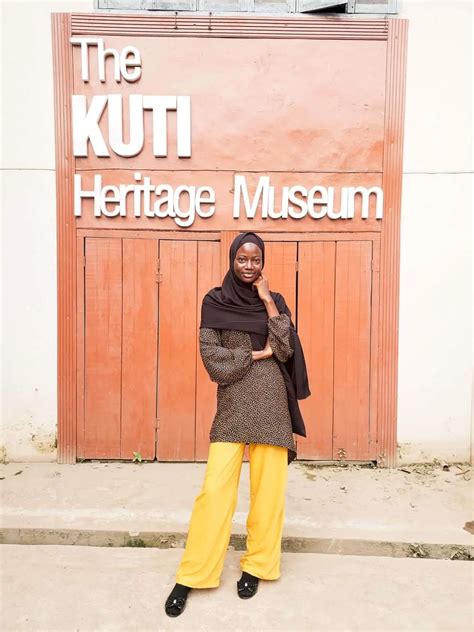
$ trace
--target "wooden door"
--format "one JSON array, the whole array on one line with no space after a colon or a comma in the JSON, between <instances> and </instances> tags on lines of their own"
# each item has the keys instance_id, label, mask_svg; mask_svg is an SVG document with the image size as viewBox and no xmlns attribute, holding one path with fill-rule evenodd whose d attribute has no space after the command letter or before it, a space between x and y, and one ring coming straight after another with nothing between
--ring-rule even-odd
<instances>
[{"instance_id":1,"label":"wooden door","mask_svg":"<svg viewBox=\"0 0 474 632\"><path fill-rule=\"evenodd\" d=\"M193 461L195 454L194 436L195 422L196 376L196 332L197 322L196 305L197 283L197 241L174 241L160 240L160 261L159 322L159 340L158 344L159 364L157 385L158 395L158 419L157 456L158 460L181 461Z\"/></svg>"},{"instance_id":2,"label":"wooden door","mask_svg":"<svg viewBox=\"0 0 474 632\"><path fill-rule=\"evenodd\" d=\"M201 300L206 291L219 283L219 242L116 238L89 238L85 239L83 323L83 347L80 353L83 378L83 395L79 398L78 433L78 458L123 459L132 460L135 451L145 460L207 460L209 432L216 406L216 385L210 381L201 362L198 345Z\"/></svg>"},{"instance_id":3,"label":"wooden door","mask_svg":"<svg viewBox=\"0 0 474 632\"><path fill-rule=\"evenodd\" d=\"M307 430L307 438L298 438L298 457L323 460L366 460L374 457L371 442L375 420L371 420L370 386L371 382L371 339L372 257L372 241L300 242L298 249L299 272L298 285L298 330L304 346L312 396L300 403Z\"/></svg>"},{"instance_id":4,"label":"wooden door","mask_svg":"<svg viewBox=\"0 0 474 632\"><path fill-rule=\"evenodd\" d=\"M158 346L159 364L157 387L158 397L158 417L157 458L161 461L190 461L207 459L210 427L216 409L216 385L210 381L200 359L199 344L200 304L205 293L220 282L220 251L219 242L160 240L160 251L159 340Z\"/></svg>"},{"instance_id":5,"label":"wooden door","mask_svg":"<svg viewBox=\"0 0 474 632\"><path fill-rule=\"evenodd\" d=\"M305 354L310 386L312 395L299 403L307 431L307 438L297 436L298 458L332 460L332 453L334 337L334 297L336 254L336 243L329 241L301 242L298 246L298 305L297 326Z\"/></svg>"},{"instance_id":6,"label":"wooden door","mask_svg":"<svg viewBox=\"0 0 474 632\"><path fill-rule=\"evenodd\" d=\"M121 458L132 458L133 451L138 451L143 459L154 459L155 455L156 383L157 367L157 335L158 313L157 269L158 247L157 241L152 239L127 239L122 240L123 277L122 334L121 451Z\"/></svg>"},{"instance_id":7,"label":"wooden door","mask_svg":"<svg viewBox=\"0 0 474 632\"><path fill-rule=\"evenodd\" d=\"M334 318L334 405L333 428L333 459L366 460L370 458L369 434L370 430L370 367L371 281L372 241L346 241L337 243Z\"/></svg>"},{"instance_id":8,"label":"wooden door","mask_svg":"<svg viewBox=\"0 0 474 632\"><path fill-rule=\"evenodd\" d=\"M84 348L79 358L84 390L78 400L78 457L84 458L132 459L135 451L143 458L167 461L207 460L210 428L216 408L216 385L210 381L199 354L200 307L203 295L221 281L220 244L214 241L87 237L85 243L83 326ZM375 426L375 388L376 328L372 311L377 301L377 286L372 287L372 262L374 255L372 241L334 241L310 242L271 242L267 243L265 272L272 288L285 296L304 346L312 394L301 406L307 429L307 438L297 437L299 458L326 460L363 460L374 458L376 445Z\"/></svg>"},{"instance_id":9,"label":"wooden door","mask_svg":"<svg viewBox=\"0 0 474 632\"><path fill-rule=\"evenodd\" d=\"M78 457L86 458L133 459L133 452L139 452L143 459L154 459L156 399L157 297L156 275L158 252L157 240L150 239L89 238L85 239L84 279L83 362L84 392L78 401L83 402L78 419Z\"/></svg>"}]
</instances>

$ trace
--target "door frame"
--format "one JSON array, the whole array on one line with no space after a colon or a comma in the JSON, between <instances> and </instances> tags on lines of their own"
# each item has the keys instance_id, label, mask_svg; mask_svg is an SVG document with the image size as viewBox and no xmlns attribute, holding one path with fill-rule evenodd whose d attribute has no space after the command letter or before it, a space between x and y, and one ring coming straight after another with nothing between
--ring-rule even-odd
<instances>
[{"instance_id":1,"label":"door frame","mask_svg":"<svg viewBox=\"0 0 474 632\"><path fill-rule=\"evenodd\" d=\"M78 293L80 282L80 243L84 233L78 229L72 213L75 161L72 150L72 125L71 96L73 92L73 71L71 37L82 33L105 33L117 35L135 35L142 22L142 16L130 14L122 21L123 16L80 13L55 13L51 15L52 27L55 123L57 247L58 404L58 463L76 463L78 363L79 317ZM351 21L352 29L350 37L354 39L387 41L385 88L385 113L382 184L384 193L384 216L380 233L379 296L377 364L377 462L383 466L395 467L397 456L396 432L397 424L399 283L400 275L400 230L404 111L408 20L392 18L387 19ZM179 20L185 20L188 36L215 37L229 36L229 27L236 30L235 36L254 38L272 37L276 18L265 16L242 17L237 27L233 16L218 16L220 25L203 35L201 22L211 18L194 16L190 22L181 16ZM331 21L312 17L307 19L291 19L279 37L296 39L308 37L308 26L312 29L311 37L348 39L346 20ZM160 16L159 22L150 18L151 34L173 37L182 35L175 28L176 16ZM221 247L227 249L228 239L235 231L227 231ZM182 240L192 233L173 231ZM305 238L295 231L290 239L299 240ZM147 231L126 231L134 236L141 235ZM362 240L364 233L357 232L351 234ZM284 233L272 233L281 240ZM318 233L318 239L324 238L323 233ZM330 233L327 238L334 239L334 234Z\"/></svg>"}]
</instances>

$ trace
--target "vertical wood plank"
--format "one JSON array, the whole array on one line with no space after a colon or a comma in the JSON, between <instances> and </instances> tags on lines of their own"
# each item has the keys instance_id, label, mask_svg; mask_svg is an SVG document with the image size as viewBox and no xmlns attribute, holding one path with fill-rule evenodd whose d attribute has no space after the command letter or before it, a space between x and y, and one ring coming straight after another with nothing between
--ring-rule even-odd
<instances>
[{"instance_id":1,"label":"vertical wood plank","mask_svg":"<svg viewBox=\"0 0 474 632\"><path fill-rule=\"evenodd\" d=\"M240 233L240 231L231 231L227 230L225 231L221 231L220 236L220 251L221 253L220 258L221 276L221 280L222 280L229 268L229 250L232 242Z\"/></svg>"},{"instance_id":2,"label":"vertical wood plank","mask_svg":"<svg viewBox=\"0 0 474 632\"><path fill-rule=\"evenodd\" d=\"M370 352L371 355L370 384L369 442L370 460L378 460L377 450L378 446L377 428L378 428L377 410L378 398L378 387L379 359L378 354L379 350L378 335L379 309L380 261L380 241L375 239L372 243L372 281L371 304L371 338L370 343L371 347Z\"/></svg>"},{"instance_id":3,"label":"vertical wood plank","mask_svg":"<svg viewBox=\"0 0 474 632\"><path fill-rule=\"evenodd\" d=\"M133 451L139 451L143 459L155 459L156 382L157 378L158 291L156 274L158 263L158 240L150 239L123 239L123 322L122 345L122 406L120 455L124 459L133 459Z\"/></svg>"},{"instance_id":4,"label":"vertical wood plank","mask_svg":"<svg viewBox=\"0 0 474 632\"><path fill-rule=\"evenodd\" d=\"M334 398L333 459L365 460L370 458L369 443L370 342L371 276L372 243L367 241L337 242L336 265L335 317Z\"/></svg>"},{"instance_id":5,"label":"vertical wood plank","mask_svg":"<svg viewBox=\"0 0 474 632\"><path fill-rule=\"evenodd\" d=\"M270 289L283 295L291 311L293 323L296 321L296 276L297 246L296 242L267 242L265 245L265 258L264 275L268 278Z\"/></svg>"},{"instance_id":6,"label":"vertical wood plank","mask_svg":"<svg viewBox=\"0 0 474 632\"><path fill-rule=\"evenodd\" d=\"M209 444L209 433L216 410L216 395L217 385L211 381L205 369L200 356L199 347L199 332L201 305L204 295L212 288L221 284L220 253L220 242L209 242L199 241L198 246L198 269L196 315L196 445L196 461L207 461Z\"/></svg>"},{"instance_id":7,"label":"vertical wood plank","mask_svg":"<svg viewBox=\"0 0 474 632\"><path fill-rule=\"evenodd\" d=\"M85 343L85 452L87 458L120 458L121 375L122 300L122 246L120 238L86 238L86 249L85 293L86 297L85 312L85 322L86 326Z\"/></svg>"},{"instance_id":8,"label":"vertical wood plank","mask_svg":"<svg viewBox=\"0 0 474 632\"><path fill-rule=\"evenodd\" d=\"M332 460L333 393L334 331L335 243L326 241L322 242L300 242L298 246L298 304L297 329L303 345L312 395L308 399L300 401L300 406L307 430L307 438L297 436L298 458Z\"/></svg>"},{"instance_id":9,"label":"vertical wood plank","mask_svg":"<svg viewBox=\"0 0 474 632\"><path fill-rule=\"evenodd\" d=\"M159 357L158 380L158 410L159 424L157 450L158 459L162 461L193 461L195 457L195 412L196 390L196 317L197 275L197 241L174 241L160 240L159 253L162 276L159 292Z\"/></svg>"}]
</instances>

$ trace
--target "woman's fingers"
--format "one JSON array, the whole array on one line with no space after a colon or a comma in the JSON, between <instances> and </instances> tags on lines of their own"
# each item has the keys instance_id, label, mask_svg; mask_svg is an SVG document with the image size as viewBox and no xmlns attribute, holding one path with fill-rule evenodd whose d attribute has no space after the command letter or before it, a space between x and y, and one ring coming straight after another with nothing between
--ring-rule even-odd
<instances>
[{"instance_id":1,"label":"woman's fingers","mask_svg":"<svg viewBox=\"0 0 474 632\"><path fill-rule=\"evenodd\" d=\"M266 343L264 349L266 356L266 357L270 357L273 355L273 351L270 345L269 338L267 337Z\"/></svg>"}]
</instances>

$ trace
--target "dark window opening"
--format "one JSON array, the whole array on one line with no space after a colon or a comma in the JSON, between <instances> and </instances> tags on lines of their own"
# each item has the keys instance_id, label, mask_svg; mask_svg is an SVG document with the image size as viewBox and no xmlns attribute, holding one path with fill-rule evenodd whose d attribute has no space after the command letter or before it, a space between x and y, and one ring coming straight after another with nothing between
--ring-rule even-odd
<instances>
[{"instance_id":1,"label":"dark window opening","mask_svg":"<svg viewBox=\"0 0 474 632\"><path fill-rule=\"evenodd\" d=\"M315 9L310 11L305 11L305 14L327 14L338 13L336 14L344 13L345 15L346 11L347 3L337 5L333 6L319 9Z\"/></svg>"}]
</instances>

